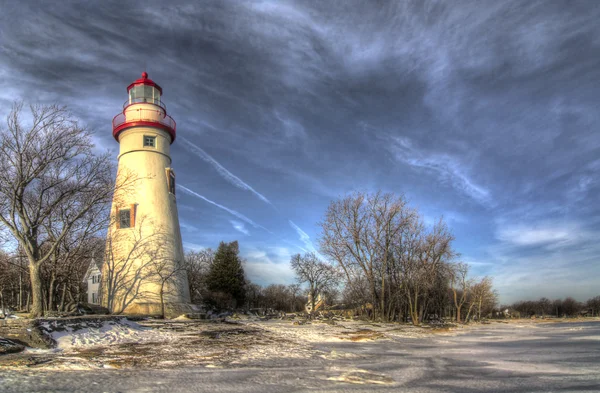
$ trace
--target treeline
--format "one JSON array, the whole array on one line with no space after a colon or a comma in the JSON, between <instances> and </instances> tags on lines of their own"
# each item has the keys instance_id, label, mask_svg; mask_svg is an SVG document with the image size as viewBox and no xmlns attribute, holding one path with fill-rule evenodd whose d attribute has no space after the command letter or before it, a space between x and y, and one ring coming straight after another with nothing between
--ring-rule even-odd
<instances>
[{"instance_id":1,"label":"treeline","mask_svg":"<svg viewBox=\"0 0 600 393\"><path fill-rule=\"evenodd\" d=\"M189 282L192 302L221 310L240 308L251 309L258 313L263 313L272 310L287 312L303 311L307 300L303 290L299 284L284 285L274 284L264 287L252 282L245 277L242 260L239 255L238 241L228 243L221 243L216 250L189 251L185 254L184 266ZM85 303L87 299L87 284L85 277L93 255L97 263L102 264L106 239L96 238L77 248L77 252L56 253L57 257L42 265L41 275L44 311L49 312L67 312L74 311L79 303ZM0 251L0 315L3 310L29 311L31 306L31 287L27 258L18 250L12 253ZM107 273L104 268L103 275Z\"/></svg>"},{"instance_id":2,"label":"treeline","mask_svg":"<svg viewBox=\"0 0 600 393\"><path fill-rule=\"evenodd\" d=\"M187 252L185 256L185 267L190 287L191 302L195 304L204 304L219 310L241 308L249 309L260 313L264 313L270 310L289 312L303 311L307 300L299 284L284 285L278 284L273 284L263 287L250 281L245 275L243 267L244 261L239 255L239 248L238 241L227 243L221 242L216 251L209 249Z\"/></svg>"},{"instance_id":3,"label":"treeline","mask_svg":"<svg viewBox=\"0 0 600 393\"><path fill-rule=\"evenodd\" d=\"M95 238L79 244L55 250L51 258L41 265L39 273L43 308L47 311L54 311L65 312L74 310L78 303L86 301L87 285L84 279L90 263L90 259L93 254L100 255L100 261L105 248L103 239ZM31 310L32 296L29 262L25 254L20 248L12 252L0 251L0 310L8 309L22 311L27 311Z\"/></svg>"},{"instance_id":4,"label":"treeline","mask_svg":"<svg viewBox=\"0 0 600 393\"><path fill-rule=\"evenodd\" d=\"M540 317L553 316L558 318L563 317L567 317L588 316L592 317L600 315L600 296L596 296L584 302L580 302L571 297L567 297L564 299L559 299L551 300L547 298L541 298L538 300L519 301L509 306L502 307L504 311L508 310L512 317Z\"/></svg>"}]
</instances>

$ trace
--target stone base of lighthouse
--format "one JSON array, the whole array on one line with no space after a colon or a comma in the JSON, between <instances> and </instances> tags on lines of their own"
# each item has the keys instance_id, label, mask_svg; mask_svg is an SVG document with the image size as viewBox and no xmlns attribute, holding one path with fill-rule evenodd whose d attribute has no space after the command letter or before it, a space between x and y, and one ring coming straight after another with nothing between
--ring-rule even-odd
<instances>
[{"instance_id":1,"label":"stone base of lighthouse","mask_svg":"<svg viewBox=\"0 0 600 393\"><path fill-rule=\"evenodd\" d=\"M130 315L157 316L162 316L162 307L161 303L150 302L146 303L137 303L130 306L120 314L124 315ZM174 318L186 314L193 314L198 313L197 306L187 303L164 303L165 318Z\"/></svg>"}]
</instances>

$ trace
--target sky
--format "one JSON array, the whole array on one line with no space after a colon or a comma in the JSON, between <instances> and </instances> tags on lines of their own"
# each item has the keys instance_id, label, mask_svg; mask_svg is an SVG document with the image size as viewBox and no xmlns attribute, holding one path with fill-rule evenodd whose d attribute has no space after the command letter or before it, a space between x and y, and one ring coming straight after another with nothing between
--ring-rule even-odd
<instances>
[{"instance_id":1,"label":"sky","mask_svg":"<svg viewBox=\"0 0 600 393\"><path fill-rule=\"evenodd\" d=\"M294 282L289 262L291 255L318 249L319 223L331 201L353 191L382 191L405 195L430 224L443 215L456 237L455 247L476 276L491 275L503 304L522 299L573 297L581 301L600 294L600 37L600 8L595 1L476 0L306 1L251 1L233 0L179 1L0 1L0 114L4 120L13 101L66 104L73 114L94 131L97 149L118 153L110 122L127 98L126 87L144 71L163 88L163 101L177 124L177 138L171 151L179 186L177 201L185 249L216 248L220 241L238 240L249 278L261 284Z\"/></svg>"}]
</instances>

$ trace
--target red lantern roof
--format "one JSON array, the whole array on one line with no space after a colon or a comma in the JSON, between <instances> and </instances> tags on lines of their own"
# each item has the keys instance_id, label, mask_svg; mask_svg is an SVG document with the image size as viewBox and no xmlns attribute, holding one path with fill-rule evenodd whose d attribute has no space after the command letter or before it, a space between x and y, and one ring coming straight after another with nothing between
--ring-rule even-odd
<instances>
[{"instance_id":1,"label":"red lantern roof","mask_svg":"<svg viewBox=\"0 0 600 393\"><path fill-rule=\"evenodd\" d=\"M135 86L140 84L154 87L159 90L159 91L162 96L162 88L157 84L155 82L148 78L148 73L144 71L141 78L136 80L127 87L128 94L130 90Z\"/></svg>"}]
</instances>

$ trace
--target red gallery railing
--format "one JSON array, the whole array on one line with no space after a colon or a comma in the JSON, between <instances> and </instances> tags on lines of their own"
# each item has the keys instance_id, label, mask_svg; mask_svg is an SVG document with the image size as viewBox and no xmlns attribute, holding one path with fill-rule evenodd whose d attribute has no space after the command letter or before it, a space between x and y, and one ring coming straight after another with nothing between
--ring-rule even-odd
<instances>
[{"instance_id":1,"label":"red gallery railing","mask_svg":"<svg viewBox=\"0 0 600 393\"><path fill-rule=\"evenodd\" d=\"M176 123L174 119L168 115L166 115L164 110L158 109L153 109L139 108L126 110L126 113L121 113L115 116L112 121L113 131L113 136L118 140L118 133L127 128L135 126L154 126L166 130L171 136L172 141L174 141L176 133Z\"/></svg>"}]
</instances>

